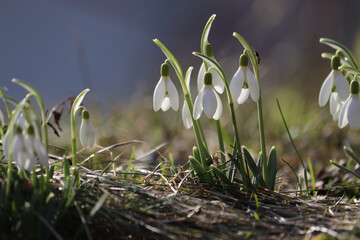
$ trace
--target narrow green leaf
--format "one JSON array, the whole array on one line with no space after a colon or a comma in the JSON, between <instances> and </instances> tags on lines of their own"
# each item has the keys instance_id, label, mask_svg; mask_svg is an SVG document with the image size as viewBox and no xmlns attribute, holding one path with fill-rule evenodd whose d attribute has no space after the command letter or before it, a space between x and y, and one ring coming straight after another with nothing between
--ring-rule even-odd
<instances>
[{"instance_id":1,"label":"narrow green leaf","mask_svg":"<svg viewBox=\"0 0 360 240\"><path fill-rule=\"evenodd\" d=\"M199 161L194 158L193 156L189 156L189 158L191 165L199 177L202 178L208 179L208 176L205 170L202 166Z\"/></svg>"},{"instance_id":2,"label":"narrow green leaf","mask_svg":"<svg viewBox=\"0 0 360 240\"><path fill-rule=\"evenodd\" d=\"M95 205L90 212L89 216L88 217L87 222L89 222L94 215L95 215L97 211L98 212L103 205L108 195L109 194L104 193L100 198L98 201Z\"/></svg>"},{"instance_id":3,"label":"narrow green leaf","mask_svg":"<svg viewBox=\"0 0 360 240\"><path fill-rule=\"evenodd\" d=\"M203 60L211 67L212 67L218 72L220 76L223 80L224 81L226 81L225 73L224 72L219 64L216 60L212 59L209 57L201 53L195 52L193 52L193 56L194 55L201 58Z\"/></svg>"},{"instance_id":4,"label":"narrow green leaf","mask_svg":"<svg viewBox=\"0 0 360 240\"><path fill-rule=\"evenodd\" d=\"M306 160L308 160L308 164L310 173L312 186L313 190L317 189L316 188L315 184L316 184L314 171L313 168L312 162L310 158L310 157Z\"/></svg>"},{"instance_id":5,"label":"narrow green leaf","mask_svg":"<svg viewBox=\"0 0 360 240\"><path fill-rule=\"evenodd\" d=\"M200 48L202 53L205 54L205 48L207 41L208 43L208 38L211 27L214 20L215 20L216 14L213 14L209 19L206 24L203 31L201 39L201 44Z\"/></svg>"},{"instance_id":6,"label":"narrow green leaf","mask_svg":"<svg viewBox=\"0 0 360 240\"><path fill-rule=\"evenodd\" d=\"M247 52L249 55L253 68L254 74L257 72L258 72L258 66L257 62L256 57L252 49L245 39L239 34L235 32L234 31L233 36L239 40L239 41L247 51Z\"/></svg>"},{"instance_id":7,"label":"narrow green leaf","mask_svg":"<svg viewBox=\"0 0 360 240\"><path fill-rule=\"evenodd\" d=\"M301 187L302 185L300 179L297 174L295 170L288 162L283 159L281 159L291 170L296 178L297 181L299 186L300 186L300 192L302 191Z\"/></svg>"},{"instance_id":8,"label":"narrow green leaf","mask_svg":"<svg viewBox=\"0 0 360 240\"><path fill-rule=\"evenodd\" d=\"M180 80L181 81L185 80L184 79L181 67L177 60L171 52L157 39L153 39L153 41L162 51L165 55L170 61L170 62L175 70L175 71L177 75Z\"/></svg>"},{"instance_id":9,"label":"narrow green leaf","mask_svg":"<svg viewBox=\"0 0 360 240\"><path fill-rule=\"evenodd\" d=\"M75 117L76 114L80 107L83 100L83 99L88 91L90 91L90 89L86 89L82 91L75 99L72 105L71 112L71 116Z\"/></svg>"},{"instance_id":10,"label":"narrow green leaf","mask_svg":"<svg viewBox=\"0 0 360 240\"><path fill-rule=\"evenodd\" d=\"M353 75L360 74L360 70L355 68L343 66L338 69L343 70L350 73L355 74Z\"/></svg>"},{"instance_id":11,"label":"narrow green leaf","mask_svg":"<svg viewBox=\"0 0 360 240\"><path fill-rule=\"evenodd\" d=\"M217 176L225 183L227 184L231 184L231 182L223 172L215 166L213 165L210 166L210 167L216 175Z\"/></svg>"},{"instance_id":12,"label":"narrow green leaf","mask_svg":"<svg viewBox=\"0 0 360 240\"><path fill-rule=\"evenodd\" d=\"M326 38L320 38L319 42L327 45L331 47L336 50L340 50L348 60L349 63L352 67L357 68L357 63L350 50L345 47L345 46L338 42L334 40Z\"/></svg>"},{"instance_id":13,"label":"narrow green leaf","mask_svg":"<svg viewBox=\"0 0 360 240\"><path fill-rule=\"evenodd\" d=\"M270 151L269 155L268 164L268 175L269 179L268 180L267 185L269 189L270 190L274 191L276 177L277 167L277 156L275 147L273 146Z\"/></svg>"},{"instance_id":14,"label":"narrow green leaf","mask_svg":"<svg viewBox=\"0 0 360 240\"><path fill-rule=\"evenodd\" d=\"M353 151L345 146L344 147L344 151L347 156L353 159L356 163L360 165L360 160L353 152Z\"/></svg>"},{"instance_id":15,"label":"narrow green leaf","mask_svg":"<svg viewBox=\"0 0 360 240\"><path fill-rule=\"evenodd\" d=\"M357 173L341 165L340 165L334 161L332 160L331 159L330 163L343 170L347 172L352 174L358 178L360 178L360 175Z\"/></svg>"},{"instance_id":16,"label":"narrow green leaf","mask_svg":"<svg viewBox=\"0 0 360 240\"><path fill-rule=\"evenodd\" d=\"M199 162L201 162L200 153L198 147L194 146L193 149L193 157Z\"/></svg>"}]
</instances>

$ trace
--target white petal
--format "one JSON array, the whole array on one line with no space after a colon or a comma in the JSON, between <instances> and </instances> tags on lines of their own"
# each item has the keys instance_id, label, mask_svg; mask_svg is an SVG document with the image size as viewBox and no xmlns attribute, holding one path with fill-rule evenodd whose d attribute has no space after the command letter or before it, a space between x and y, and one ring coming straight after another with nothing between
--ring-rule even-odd
<instances>
[{"instance_id":1,"label":"white petal","mask_svg":"<svg viewBox=\"0 0 360 240\"><path fill-rule=\"evenodd\" d=\"M336 92L332 92L330 96L330 113L333 114L334 114L336 110L338 105L338 100L337 102L338 97L338 93Z\"/></svg>"},{"instance_id":2,"label":"white petal","mask_svg":"<svg viewBox=\"0 0 360 240\"><path fill-rule=\"evenodd\" d=\"M203 107L205 115L210 119L213 118L217 108L217 101L215 93L211 85L205 85L203 99Z\"/></svg>"},{"instance_id":3,"label":"white petal","mask_svg":"<svg viewBox=\"0 0 360 240\"><path fill-rule=\"evenodd\" d=\"M204 85L204 81L205 67L204 63L202 63L200 68L199 71L197 81L197 85L198 91L199 93Z\"/></svg>"},{"instance_id":4,"label":"white petal","mask_svg":"<svg viewBox=\"0 0 360 240\"><path fill-rule=\"evenodd\" d=\"M332 70L323 83L320 90L319 99L319 104L322 108L326 104L329 99L332 89L334 85L334 70Z\"/></svg>"},{"instance_id":5,"label":"white petal","mask_svg":"<svg viewBox=\"0 0 360 240\"><path fill-rule=\"evenodd\" d=\"M351 99L349 102L347 110L347 117L350 127L354 130L358 129L360 124L360 104L358 95L352 94Z\"/></svg>"},{"instance_id":6,"label":"white petal","mask_svg":"<svg viewBox=\"0 0 360 240\"><path fill-rule=\"evenodd\" d=\"M166 111L170 109L171 105L169 97L166 96L163 101L161 106L161 110L165 112Z\"/></svg>"},{"instance_id":7,"label":"white petal","mask_svg":"<svg viewBox=\"0 0 360 240\"><path fill-rule=\"evenodd\" d=\"M211 69L210 72L212 75L212 83L214 87L215 90L220 94L222 94L224 90L224 88L225 86L223 81L219 74L215 69Z\"/></svg>"},{"instance_id":8,"label":"white petal","mask_svg":"<svg viewBox=\"0 0 360 240\"><path fill-rule=\"evenodd\" d=\"M188 106L186 102L185 101L182 109L182 118L185 128L188 129L192 127L193 125L192 119L190 113Z\"/></svg>"},{"instance_id":9,"label":"white petal","mask_svg":"<svg viewBox=\"0 0 360 240\"><path fill-rule=\"evenodd\" d=\"M10 145L9 147L10 135L10 130L9 130L5 133L3 147L4 154L8 159L9 157L9 149Z\"/></svg>"},{"instance_id":10,"label":"white petal","mask_svg":"<svg viewBox=\"0 0 360 240\"><path fill-rule=\"evenodd\" d=\"M345 102L342 107L340 111L338 123L339 128L343 128L348 124L347 113L347 109L350 99L350 95L349 97Z\"/></svg>"},{"instance_id":11,"label":"white petal","mask_svg":"<svg viewBox=\"0 0 360 240\"><path fill-rule=\"evenodd\" d=\"M219 95L214 91L214 93L216 97L217 102L217 106L215 114L214 113L213 117L215 120L219 120L222 114L223 108L221 99Z\"/></svg>"},{"instance_id":12,"label":"white petal","mask_svg":"<svg viewBox=\"0 0 360 240\"><path fill-rule=\"evenodd\" d=\"M153 98L153 105L154 111L158 111L160 109L165 97L166 93L166 86L165 81L163 77L161 77L155 88Z\"/></svg>"},{"instance_id":13,"label":"white petal","mask_svg":"<svg viewBox=\"0 0 360 240\"><path fill-rule=\"evenodd\" d=\"M243 88L238 99L237 100L238 104L242 104L248 99L250 92L248 88L244 89Z\"/></svg>"},{"instance_id":14,"label":"white petal","mask_svg":"<svg viewBox=\"0 0 360 240\"><path fill-rule=\"evenodd\" d=\"M175 86L171 80L170 78L168 79L167 79L166 83L168 94L168 95L170 102L171 106L175 112L176 111L179 109L179 96L177 90Z\"/></svg>"},{"instance_id":15,"label":"white petal","mask_svg":"<svg viewBox=\"0 0 360 240\"><path fill-rule=\"evenodd\" d=\"M204 89L205 85L200 91L198 95L195 100L194 105L193 113L193 117L195 120L199 119L202 113L203 109L203 99Z\"/></svg>"},{"instance_id":16,"label":"white petal","mask_svg":"<svg viewBox=\"0 0 360 240\"><path fill-rule=\"evenodd\" d=\"M255 78L254 74L248 69L246 71L246 78L248 85L250 93L250 95L254 102L257 102L259 99L260 95L260 91L258 82Z\"/></svg>"},{"instance_id":17,"label":"white petal","mask_svg":"<svg viewBox=\"0 0 360 240\"><path fill-rule=\"evenodd\" d=\"M335 79L336 91L338 92L339 96L339 98L343 101L345 101L350 94L350 87L349 83L345 77L344 77L340 71L336 70L335 73Z\"/></svg>"},{"instance_id":18,"label":"white petal","mask_svg":"<svg viewBox=\"0 0 360 240\"><path fill-rule=\"evenodd\" d=\"M242 87L245 79L245 75L244 68L243 68L240 66L234 75L230 83L230 86L229 86L231 94L233 99L238 99L242 90Z\"/></svg>"},{"instance_id":19,"label":"white petal","mask_svg":"<svg viewBox=\"0 0 360 240\"><path fill-rule=\"evenodd\" d=\"M34 137L34 147L36 158L36 159L42 166L47 167L49 166L48 155L48 154L44 146L38 139Z\"/></svg>"},{"instance_id":20,"label":"white petal","mask_svg":"<svg viewBox=\"0 0 360 240\"><path fill-rule=\"evenodd\" d=\"M90 121L91 120L85 119L83 119L80 126L79 137L80 135L80 141L81 143L84 148L90 148L94 145L95 139L95 132L93 126Z\"/></svg>"}]
</instances>

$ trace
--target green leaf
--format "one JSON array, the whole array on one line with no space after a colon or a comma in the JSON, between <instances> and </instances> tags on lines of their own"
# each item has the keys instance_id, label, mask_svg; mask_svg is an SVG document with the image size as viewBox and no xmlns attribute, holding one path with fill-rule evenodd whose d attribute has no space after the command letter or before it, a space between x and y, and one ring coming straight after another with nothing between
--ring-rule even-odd
<instances>
[{"instance_id":1,"label":"green leaf","mask_svg":"<svg viewBox=\"0 0 360 240\"><path fill-rule=\"evenodd\" d=\"M181 67L177 60L171 52L157 39L153 39L153 41L162 51L165 55L170 61L171 64L175 70L175 71L177 75L180 80L181 81L185 80L184 79Z\"/></svg>"},{"instance_id":2,"label":"green leaf","mask_svg":"<svg viewBox=\"0 0 360 240\"><path fill-rule=\"evenodd\" d=\"M86 89L82 91L75 99L72 105L71 112L71 116L75 117L76 114L80 107L83 100L83 99L88 91L90 91L90 89Z\"/></svg>"},{"instance_id":3,"label":"green leaf","mask_svg":"<svg viewBox=\"0 0 360 240\"><path fill-rule=\"evenodd\" d=\"M208 179L208 175L206 171L202 166L198 160L196 160L193 156L189 156L189 158L191 165L199 177L203 179Z\"/></svg>"},{"instance_id":4,"label":"green leaf","mask_svg":"<svg viewBox=\"0 0 360 240\"><path fill-rule=\"evenodd\" d=\"M200 50L201 48L201 53L205 54L205 49L207 41L208 43L208 38L211 27L214 20L215 20L216 14L213 14L209 19L206 24L203 31L201 39L201 43Z\"/></svg>"},{"instance_id":5,"label":"green leaf","mask_svg":"<svg viewBox=\"0 0 360 240\"><path fill-rule=\"evenodd\" d=\"M225 183L227 184L231 184L231 182L223 172L215 166L213 165L210 166L210 167L216 175L217 176Z\"/></svg>"},{"instance_id":6,"label":"green leaf","mask_svg":"<svg viewBox=\"0 0 360 240\"><path fill-rule=\"evenodd\" d=\"M204 61L211 67L212 67L217 71L224 82L226 82L226 77L224 72L219 64L216 60L212 59L209 57L201 53L195 52L193 52L193 56L194 55L201 58Z\"/></svg>"},{"instance_id":7,"label":"green leaf","mask_svg":"<svg viewBox=\"0 0 360 240\"><path fill-rule=\"evenodd\" d=\"M347 156L353 159L356 163L360 165L360 160L353 152L353 151L345 146L344 147L344 151Z\"/></svg>"},{"instance_id":8,"label":"green leaf","mask_svg":"<svg viewBox=\"0 0 360 240\"><path fill-rule=\"evenodd\" d=\"M277 169L277 156L275 147L273 146L270 151L269 155L268 164L268 181L267 183L268 189L273 191L275 186L276 175Z\"/></svg>"},{"instance_id":9,"label":"green leaf","mask_svg":"<svg viewBox=\"0 0 360 240\"><path fill-rule=\"evenodd\" d=\"M253 184L256 185L259 183L260 183L260 185L266 188L267 186L261 174L261 169L259 173L259 168L261 168L261 166L257 166L250 153L246 147L244 145L242 148L244 155L245 160L247 163L253 175ZM261 155L258 162L259 165L261 162Z\"/></svg>"},{"instance_id":10,"label":"green leaf","mask_svg":"<svg viewBox=\"0 0 360 240\"><path fill-rule=\"evenodd\" d=\"M360 74L360 70L355 68L343 66L338 69L346 71L355 75L358 74Z\"/></svg>"},{"instance_id":11,"label":"green leaf","mask_svg":"<svg viewBox=\"0 0 360 240\"><path fill-rule=\"evenodd\" d=\"M258 66L257 62L256 57L252 49L245 39L239 34L235 32L234 31L233 36L239 40L239 41L247 51L247 52L249 55L253 68L254 74L258 72Z\"/></svg>"},{"instance_id":12,"label":"green leaf","mask_svg":"<svg viewBox=\"0 0 360 240\"><path fill-rule=\"evenodd\" d=\"M331 159L330 163L343 170L347 172L352 174L358 178L360 178L360 175L357 173L341 165L340 165L334 161L332 160Z\"/></svg>"},{"instance_id":13,"label":"green leaf","mask_svg":"<svg viewBox=\"0 0 360 240\"><path fill-rule=\"evenodd\" d=\"M357 63L350 50L345 47L345 46L338 42L334 40L326 38L320 38L319 42L327 45L333 48L333 49L341 51L348 60L349 63L352 67L357 68Z\"/></svg>"}]
</instances>

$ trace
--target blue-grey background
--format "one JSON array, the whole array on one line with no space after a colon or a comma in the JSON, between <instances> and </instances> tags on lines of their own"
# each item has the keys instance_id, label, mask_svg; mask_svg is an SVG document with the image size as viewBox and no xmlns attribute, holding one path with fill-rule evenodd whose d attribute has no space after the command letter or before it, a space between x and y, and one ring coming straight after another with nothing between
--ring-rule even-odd
<instances>
[{"instance_id":1,"label":"blue-grey background","mask_svg":"<svg viewBox=\"0 0 360 240\"><path fill-rule=\"evenodd\" d=\"M7 88L8 94L18 97L23 96L25 92L10 82L13 77L19 78L33 85L43 96L48 108L70 95L75 95L85 88L91 88L92 97L96 97L101 106L111 107L113 102L127 103L132 100L135 92L147 95L151 93L159 77L159 67L165 58L151 39L158 38L172 51L182 65L184 72L189 65L200 67L200 61L190 53L199 50L200 38L205 23L213 13L217 14L209 39L214 48L215 55L230 77L235 72L242 49L240 43L231 35L235 31L243 35L261 55L261 73L264 88L280 85L301 86L300 91L307 92L315 98L323 79L329 70L329 62L320 58L320 52L330 49L318 43L319 37L329 37L341 42L358 54L359 50L359 1L316 0L228 0L224 1L214 0L160 0L152 1L148 0L66 1L1 1L0 3L0 85Z\"/></svg>"}]
</instances>

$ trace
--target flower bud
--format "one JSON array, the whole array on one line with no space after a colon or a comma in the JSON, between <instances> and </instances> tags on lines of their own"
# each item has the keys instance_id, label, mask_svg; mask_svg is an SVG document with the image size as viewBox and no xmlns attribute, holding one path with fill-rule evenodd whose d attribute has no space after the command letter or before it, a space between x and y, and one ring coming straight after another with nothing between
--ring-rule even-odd
<instances>
[{"instance_id":1,"label":"flower bud","mask_svg":"<svg viewBox=\"0 0 360 240\"><path fill-rule=\"evenodd\" d=\"M83 147L86 148L90 148L94 145L95 139L95 132L93 126L90 121L89 118L89 112L86 110L85 109L82 113L82 121L80 127L80 141Z\"/></svg>"},{"instance_id":2,"label":"flower bud","mask_svg":"<svg viewBox=\"0 0 360 240\"><path fill-rule=\"evenodd\" d=\"M337 56L333 56L331 60L331 68L334 70L338 70L338 68L339 68L341 64L340 59L341 58Z\"/></svg>"},{"instance_id":3,"label":"flower bud","mask_svg":"<svg viewBox=\"0 0 360 240\"><path fill-rule=\"evenodd\" d=\"M243 67L247 67L248 65L248 56L246 54L242 54L240 57L239 61L239 65Z\"/></svg>"},{"instance_id":4,"label":"flower bud","mask_svg":"<svg viewBox=\"0 0 360 240\"><path fill-rule=\"evenodd\" d=\"M168 64L167 63L163 63L161 66L161 76L170 76L170 68Z\"/></svg>"}]
</instances>

